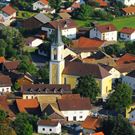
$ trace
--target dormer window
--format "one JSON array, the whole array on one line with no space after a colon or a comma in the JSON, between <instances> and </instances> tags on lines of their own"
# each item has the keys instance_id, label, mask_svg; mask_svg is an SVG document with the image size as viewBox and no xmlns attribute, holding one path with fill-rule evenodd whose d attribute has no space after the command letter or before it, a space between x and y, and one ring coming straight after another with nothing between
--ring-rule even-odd
<instances>
[{"instance_id":1,"label":"dormer window","mask_svg":"<svg viewBox=\"0 0 135 135\"><path fill-rule=\"evenodd\" d=\"M33 89L31 88L29 90L31 94L33 91Z\"/></svg>"},{"instance_id":2,"label":"dormer window","mask_svg":"<svg viewBox=\"0 0 135 135\"><path fill-rule=\"evenodd\" d=\"M56 93L57 89L55 87L54 89L54 93Z\"/></svg>"},{"instance_id":3,"label":"dormer window","mask_svg":"<svg viewBox=\"0 0 135 135\"><path fill-rule=\"evenodd\" d=\"M39 87L37 90L40 94L41 90Z\"/></svg>"}]
</instances>

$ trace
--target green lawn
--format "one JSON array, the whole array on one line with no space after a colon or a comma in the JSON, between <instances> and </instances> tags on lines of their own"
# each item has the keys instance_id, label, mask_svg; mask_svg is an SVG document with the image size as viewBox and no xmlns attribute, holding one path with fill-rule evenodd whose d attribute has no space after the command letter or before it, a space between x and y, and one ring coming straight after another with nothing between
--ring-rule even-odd
<instances>
[{"instance_id":1,"label":"green lawn","mask_svg":"<svg viewBox=\"0 0 135 135\"><path fill-rule=\"evenodd\" d=\"M80 27L85 27L83 26L87 27L90 26L90 22L96 21L100 24L106 24L110 23L114 24L117 28L119 30L123 27L134 27L135 29L135 16L129 16L131 17L127 16L129 17L122 17L116 18L112 21L99 21L91 19L86 21L76 20L75 21L79 28Z\"/></svg>"},{"instance_id":2,"label":"green lawn","mask_svg":"<svg viewBox=\"0 0 135 135\"><path fill-rule=\"evenodd\" d=\"M25 19L35 15L37 13L32 12L19 10L17 13L17 18L21 19L19 18L24 19Z\"/></svg>"},{"instance_id":3,"label":"green lawn","mask_svg":"<svg viewBox=\"0 0 135 135\"><path fill-rule=\"evenodd\" d=\"M27 52L31 52L29 53L34 52L36 52L34 51L38 48L36 46L35 48L28 46L24 46L23 49L23 51Z\"/></svg>"}]
</instances>

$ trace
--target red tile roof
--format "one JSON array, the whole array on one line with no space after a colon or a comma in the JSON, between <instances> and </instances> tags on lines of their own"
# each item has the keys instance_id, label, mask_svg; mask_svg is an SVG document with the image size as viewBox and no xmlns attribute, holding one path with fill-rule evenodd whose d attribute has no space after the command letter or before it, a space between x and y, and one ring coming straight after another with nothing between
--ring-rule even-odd
<instances>
[{"instance_id":1,"label":"red tile roof","mask_svg":"<svg viewBox=\"0 0 135 135\"><path fill-rule=\"evenodd\" d=\"M101 119L100 118L88 116L84 121L81 126L86 129L91 129L95 130L100 127L101 121Z\"/></svg>"},{"instance_id":2,"label":"red tile roof","mask_svg":"<svg viewBox=\"0 0 135 135\"><path fill-rule=\"evenodd\" d=\"M135 12L135 6L129 6L131 7L122 8L122 10L126 13L131 13Z\"/></svg>"},{"instance_id":3,"label":"red tile roof","mask_svg":"<svg viewBox=\"0 0 135 135\"><path fill-rule=\"evenodd\" d=\"M96 25L97 30L98 30L102 33L107 32L116 31L116 27L112 24L106 24L104 25Z\"/></svg>"},{"instance_id":4,"label":"red tile roof","mask_svg":"<svg viewBox=\"0 0 135 135\"><path fill-rule=\"evenodd\" d=\"M4 63L6 61L5 57L0 57L0 63Z\"/></svg>"},{"instance_id":5,"label":"red tile roof","mask_svg":"<svg viewBox=\"0 0 135 135\"><path fill-rule=\"evenodd\" d=\"M79 39L75 40L72 41L72 47L83 51L91 51L89 50L94 51L95 51L99 49L103 44L104 46L105 41L97 40L84 37L80 37Z\"/></svg>"},{"instance_id":6,"label":"red tile roof","mask_svg":"<svg viewBox=\"0 0 135 135\"><path fill-rule=\"evenodd\" d=\"M2 11L9 15L11 15L15 13L16 12L18 12L10 5L8 5L4 7L0 10Z\"/></svg>"},{"instance_id":7,"label":"red tile roof","mask_svg":"<svg viewBox=\"0 0 135 135\"><path fill-rule=\"evenodd\" d=\"M5 61L3 64L6 69L9 70L16 70L18 67L20 63L20 61Z\"/></svg>"},{"instance_id":8,"label":"red tile roof","mask_svg":"<svg viewBox=\"0 0 135 135\"><path fill-rule=\"evenodd\" d=\"M36 123L39 125L46 126L57 126L59 122L58 121L48 120L40 120Z\"/></svg>"},{"instance_id":9,"label":"red tile roof","mask_svg":"<svg viewBox=\"0 0 135 135\"><path fill-rule=\"evenodd\" d=\"M48 4L48 0L39 0L40 2L46 5Z\"/></svg>"},{"instance_id":10,"label":"red tile roof","mask_svg":"<svg viewBox=\"0 0 135 135\"><path fill-rule=\"evenodd\" d=\"M92 107L91 103L89 98L83 98L79 97L81 98L72 98L68 99L70 98L66 99L65 98L63 99L58 99L57 103L58 102L59 109L62 111L77 110L90 110Z\"/></svg>"},{"instance_id":11,"label":"red tile roof","mask_svg":"<svg viewBox=\"0 0 135 135\"><path fill-rule=\"evenodd\" d=\"M16 99L16 102L19 112L27 112L27 109L35 109L39 108L39 104L37 99Z\"/></svg>"},{"instance_id":12,"label":"red tile roof","mask_svg":"<svg viewBox=\"0 0 135 135\"><path fill-rule=\"evenodd\" d=\"M91 134L93 135L104 135L104 133L102 132L98 132L96 133Z\"/></svg>"},{"instance_id":13,"label":"red tile roof","mask_svg":"<svg viewBox=\"0 0 135 135\"><path fill-rule=\"evenodd\" d=\"M135 33L135 28L123 27L125 28L122 28L119 32L131 35L134 31Z\"/></svg>"},{"instance_id":14,"label":"red tile roof","mask_svg":"<svg viewBox=\"0 0 135 135\"><path fill-rule=\"evenodd\" d=\"M116 61L116 64L119 65L133 63L135 63L135 55L127 53L124 55Z\"/></svg>"},{"instance_id":15,"label":"red tile roof","mask_svg":"<svg viewBox=\"0 0 135 135\"><path fill-rule=\"evenodd\" d=\"M66 66L63 71L63 74L69 75L80 76L92 75L96 78L97 78L101 79L106 77L109 76L110 76L110 75L106 69L105 69L101 66L97 64L92 64L77 62L68 62Z\"/></svg>"},{"instance_id":16,"label":"red tile roof","mask_svg":"<svg viewBox=\"0 0 135 135\"><path fill-rule=\"evenodd\" d=\"M97 3L99 3L99 6L104 7L105 7L109 4L105 1L103 0L96 0Z\"/></svg>"},{"instance_id":17,"label":"red tile roof","mask_svg":"<svg viewBox=\"0 0 135 135\"><path fill-rule=\"evenodd\" d=\"M60 29L65 29L76 28L76 26L75 22L71 19L58 19L60 20L55 20L48 23L49 24L55 29L59 28L58 27L59 24Z\"/></svg>"},{"instance_id":18,"label":"red tile roof","mask_svg":"<svg viewBox=\"0 0 135 135\"><path fill-rule=\"evenodd\" d=\"M9 76L5 75L0 75L0 87L7 87L12 85L11 80L11 79Z\"/></svg>"}]
</instances>

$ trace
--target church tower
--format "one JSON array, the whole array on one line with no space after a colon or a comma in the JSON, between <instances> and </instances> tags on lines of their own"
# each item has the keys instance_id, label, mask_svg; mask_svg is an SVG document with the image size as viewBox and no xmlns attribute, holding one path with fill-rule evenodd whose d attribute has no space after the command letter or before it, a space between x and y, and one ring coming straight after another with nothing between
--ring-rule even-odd
<instances>
[{"instance_id":1,"label":"church tower","mask_svg":"<svg viewBox=\"0 0 135 135\"><path fill-rule=\"evenodd\" d=\"M61 84L62 82L62 72L65 66L65 63L63 55L64 51L64 42L63 44L60 30L59 25L55 36L54 42L51 45L51 57L50 64L50 68L49 72L50 70L49 76L50 84Z\"/></svg>"}]
</instances>

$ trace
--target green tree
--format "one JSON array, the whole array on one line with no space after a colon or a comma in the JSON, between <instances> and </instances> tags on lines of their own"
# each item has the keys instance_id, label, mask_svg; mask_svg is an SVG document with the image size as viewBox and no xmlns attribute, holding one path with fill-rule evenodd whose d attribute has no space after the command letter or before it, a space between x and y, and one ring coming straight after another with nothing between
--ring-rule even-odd
<instances>
[{"instance_id":1,"label":"green tree","mask_svg":"<svg viewBox=\"0 0 135 135\"><path fill-rule=\"evenodd\" d=\"M104 120L102 124L102 128L105 134L106 135L135 135L135 131L134 130L130 124L128 120L121 115L116 116L118 117L110 117L106 120Z\"/></svg>"},{"instance_id":2,"label":"green tree","mask_svg":"<svg viewBox=\"0 0 135 135\"><path fill-rule=\"evenodd\" d=\"M42 68L40 68L38 72L39 74L39 78L41 78L44 83L49 83L49 65L47 64Z\"/></svg>"},{"instance_id":3,"label":"green tree","mask_svg":"<svg viewBox=\"0 0 135 135\"><path fill-rule=\"evenodd\" d=\"M12 87L13 92L14 91L19 90L20 86L18 82L15 82Z\"/></svg>"},{"instance_id":4,"label":"green tree","mask_svg":"<svg viewBox=\"0 0 135 135\"><path fill-rule=\"evenodd\" d=\"M123 112L126 108L127 107L132 103L132 89L126 84L118 84L116 87L115 91L111 94L108 100L107 105L110 109L114 109L118 112Z\"/></svg>"},{"instance_id":5,"label":"green tree","mask_svg":"<svg viewBox=\"0 0 135 135\"><path fill-rule=\"evenodd\" d=\"M80 19L85 20L89 19L90 17L91 15L92 17L93 12L93 8L90 6L86 4L82 4L80 8L79 15L78 15Z\"/></svg>"},{"instance_id":6,"label":"green tree","mask_svg":"<svg viewBox=\"0 0 135 135\"><path fill-rule=\"evenodd\" d=\"M61 4L61 0L49 0L49 4L52 8L56 9L57 12L60 8Z\"/></svg>"},{"instance_id":7,"label":"green tree","mask_svg":"<svg viewBox=\"0 0 135 135\"><path fill-rule=\"evenodd\" d=\"M88 76L82 77L81 76L78 80L78 83L74 91L76 93L80 93L81 96L85 97L89 97L91 99L95 100L98 95L100 92L100 90L94 78L92 77L94 76L89 75Z\"/></svg>"},{"instance_id":8,"label":"green tree","mask_svg":"<svg viewBox=\"0 0 135 135\"><path fill-rule=\"evenodd\" d=\"M5 111L1 110L0 111L0 121L2 121L6 119L7 115L7 113Z\"/></svg>"},{"instance_id":9,"label":"green tree","mask_svg":"<svg viewBox=\"0 0 135 135\"><path fill-rule=\"evenodd\" d=\"M33 116L32 118L29 114L23 113L19 113L21 114L18 114L15 120L15 121L12 122L12 126L15 130L17 134L18 135L32 135L33 131L33 125L35 125L35 120L33 120Z\"/></svg>"}]
</instances>

